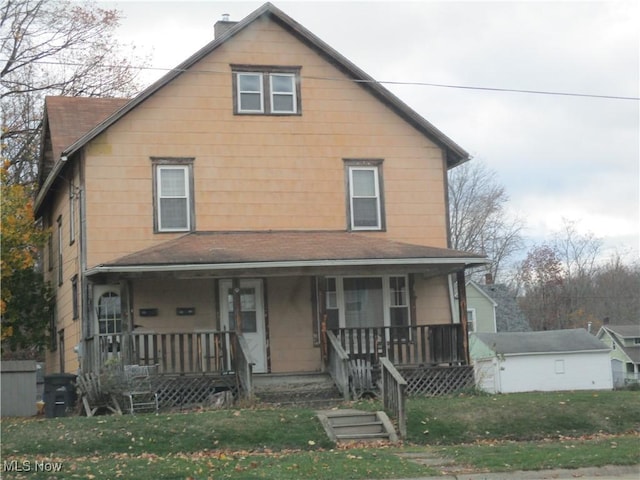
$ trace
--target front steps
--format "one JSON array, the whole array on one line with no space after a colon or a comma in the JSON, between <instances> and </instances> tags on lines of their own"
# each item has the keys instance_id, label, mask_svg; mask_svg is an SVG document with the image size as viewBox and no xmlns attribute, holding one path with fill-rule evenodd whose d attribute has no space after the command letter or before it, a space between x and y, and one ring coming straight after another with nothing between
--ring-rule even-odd
<instances>
[{"instance_id":1,"label":"front steps","mask_svg":"<svg viewBox=\"0 0 640 480\"><path fill-rule=\"evenodd\" d=\"M343 399L330 376L325 373L312 373L310 374L255 374L253 377L255 398L261 403L282 406L307 406L313 408L327 408L338 405Z\"/></svg>"},{"instance_id":2,"label":"front steps","mask_svg":"<svg viewBox=\"0 0 640 480\"><path fill-rule=\"evenodd\" d=\"M325 430L330 439L335 442L364 441L384 441L397 442L398 438L394 428L391 422L385 413L381 411L373 412L368 412L350 409L342 410L327 410L318 412L317 415Z\"/></svg>"}]
</instances>

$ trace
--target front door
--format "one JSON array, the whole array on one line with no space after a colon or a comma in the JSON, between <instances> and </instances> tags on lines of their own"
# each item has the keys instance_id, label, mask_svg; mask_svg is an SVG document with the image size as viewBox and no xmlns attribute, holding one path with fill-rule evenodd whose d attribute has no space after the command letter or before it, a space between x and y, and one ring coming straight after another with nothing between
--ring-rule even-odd
<instances>
[{"instance_id":1,"label":"front door","mask_svg":"<svg viewBox=\"0 0 640 480\"><path fill-rule=\"evenodd\" d=\"M257 279L240 280L240 299L242 324L240 329L248 345L251 360L254 364L253 371L257 373L267 373L266 346L266 338L264 312L262 281ZM220 284L220 310L223 329L236 330L233 292L231 280L222 280Z\"/></svg>"},{"instance_id":2,"label":"front door","mask_svg":"<svg viewBox=\"0 0 640 480\"><path fill-rule=\"evenodd\" d=\"M121 308L120 289L118 285L95 285L93 290L94 314L95 330L98 334L98 339L102 361L120 357L121 347L120 343L122 330L122 321Z\"/></svg>"}]
</instances>

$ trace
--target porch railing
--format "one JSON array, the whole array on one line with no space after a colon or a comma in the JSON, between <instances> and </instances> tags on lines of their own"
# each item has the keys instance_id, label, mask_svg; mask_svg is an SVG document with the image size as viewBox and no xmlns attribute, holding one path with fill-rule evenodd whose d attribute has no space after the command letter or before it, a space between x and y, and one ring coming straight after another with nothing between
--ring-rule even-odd
<instances>
[{"instance_id":1,"label":"porch railing","mask_svg":"<svg viewBox=\"0 0 640 480\"><path fill-rule=\"evenodd\" d=\"M462 328L461 324L444 324L442 325L425 325L402 327L341 328L334 331L337 338L345 352L352 358L366 358L377 364L379 357L387 357L394 365L462 365L466 364Z\"/></svg>"},{"instance_id":2,"label":"porch railing","mask_svg":"<svg viewBox=\"0 0 640 480\"><path fill-rule=\"evenodd\" d=\"M405 404L407 383L395 367L386 357L382 357L380 360L382 387L382 393L384 409L391 414L397 420L399 433L401 438L406 438L406 413Z\"/></svg>"},{"instance_id":3,"label":"porch railing","mask_svg":"<svg viewBox=\"0 0 640 480\"><path fill-rule=\"evenodd\" d=\"M97 365L93 365L94 370L103 366L112 359L129 364L148 365L158 365L158 373L182 374L191 373L213 373L222 374L234 371L236 358L232 346L235 341L236 336L235 332L227 331L206 331L194 333L140 333L101 335L95 336L85 342L87 349L96 351L95 346L97 342ZM86 353L91 356L91 351Z\"/></svg>"},{"instance_id":4,"label":"porch railing","mask_svg":"<svg viewBox=\"0 0 640 480\"><path fill-rule=\"evenodd\" d=\"M326 331L327 343L328 368L331 376L338 389L342 394L345 401L350 400L349 379L349 370L348 365L349 357L333 332Z\"/></svg>"}]
</instances>

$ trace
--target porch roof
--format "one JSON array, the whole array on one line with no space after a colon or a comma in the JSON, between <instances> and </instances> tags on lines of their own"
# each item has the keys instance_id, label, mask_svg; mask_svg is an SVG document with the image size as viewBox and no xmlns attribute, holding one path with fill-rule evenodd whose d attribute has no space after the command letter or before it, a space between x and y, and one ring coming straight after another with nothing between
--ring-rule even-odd
<instances>
[{"instance_id":1,"label":"porch roof","mask_svg":"<svg viewBox=\"0 0 640 480\"><path fill-rule=\"evenodd\" d=\"M482 265L488 262L486 257L462 251L404 243L385 239L376 234L366 234L341 231L248 231L244 232L193 232L95 267L87 271L88 275L115 273L192 272L276 269L351 267L382 267L386 266L409 267L421 270L430 267L438 267L439 273L444 269L454 271L468 267Z\"/></svg>"}]
</instances>

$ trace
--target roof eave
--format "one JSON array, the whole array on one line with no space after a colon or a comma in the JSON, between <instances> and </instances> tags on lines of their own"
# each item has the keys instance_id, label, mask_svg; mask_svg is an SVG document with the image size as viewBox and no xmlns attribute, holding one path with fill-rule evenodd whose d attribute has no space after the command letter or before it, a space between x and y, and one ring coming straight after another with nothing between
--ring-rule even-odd
<instances>
[{"instance_id":1,"label":"roof eave","mask_svg":"<svg viewBox=\"0 0 640 480\"><path fill-rule=\"evenodd\" d=\"M157 264L141 265L99 265L90 269L86 272L87 276L109 273L150 273L173 272L219 271L228 270L271 269L340 267L375 266L433 266L442 265L468 267L480 266L486 263L486 259L470 258L415 258L393 259L356 259L322 260L269 261L214 263Z\"/></svg>"}]
</instances>

